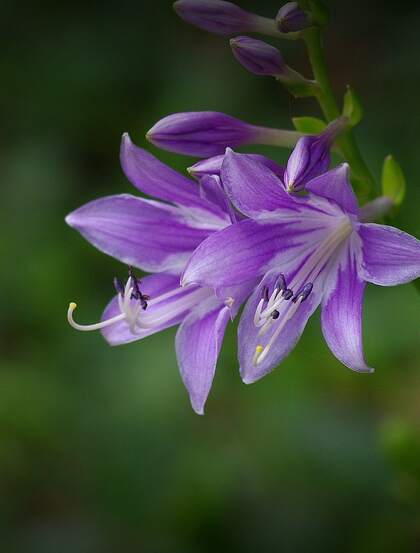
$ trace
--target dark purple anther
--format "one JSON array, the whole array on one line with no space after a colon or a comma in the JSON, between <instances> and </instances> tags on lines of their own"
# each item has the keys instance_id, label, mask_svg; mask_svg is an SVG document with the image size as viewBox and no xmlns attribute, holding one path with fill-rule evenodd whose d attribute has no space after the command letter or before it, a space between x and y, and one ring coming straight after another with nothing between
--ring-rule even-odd
<instances>
[{"instance_id":1,"label":"dark purple anther","mask_svg":"<svg viewBox=\"0 0 420 553\"><path fill-rule=\"evenodd\" d=\"M293 291L291 289L287 289L287 287L283 292L283 297L286 301L289 300L293 297Z\"/></svg>"},{"instance_id":2,"label":"dark purple anther","mask_svg":"<svg viewBox=\"0 0 420 553\"><path fill-rule=\"evenodd\" d=\"M262 299L264 299L267 303L269 300L269 290L267 286L264 286L262 290Z\"/></svg>"},{"instance_id":3,"label":"dark purple anther","mask_svg":"<svg viewBox=\"0 0 420 553\"><path fill-rule=\"evenodd\" d=\"M298 294L294 297L292 301L295 303L300 299L301 299L300 303L302 303L307 299L311 292L313 288L313 283L308 283L303 286L303 287Z\"/></svg>"},{"instance_id":4,"label":"dark purple anther","mask_svg":"<svg viewBox=\"0 0 420 553\"><path fill-rule=\"evenodd\" d=\"M276 289L277 287L280 291L284 291L287 289L287 285L286 280L283 274L281 273L280 273L277 279L275 286Z\"/></svg>"},{"instance_id":5,"label":"dark purple anther","mask_svg":"<svg viewBox=\"0 0 420 553\"><path fill-rule=\"evenodd\" d=\"M134 299L139 300L144 311L147 307L147 301L151 299L148 295L144 295L140 290L140 285L141 281L135 276L131 267L129 267L128 272L131 279L131 283L133 288L130 299Z\"/></svg>"},{"instance_id":6,"label":"dark purple anther","mask_svg":"<svg viewBox=\"0 0 420 553\"><path fill-rule=\"evenodd\" d=\"M113 282L116 292L122 295L124 294L124 288L123 284L119 278L115 276Z\"/></svg>"},{"instance_id":7,"label":"dark purple anther","mask_svg":"<svg viewBox=\"0 0 420 553\"><path fill-rule=\"evenodd\" d=\"M278 319L280 314L278 310L274 310L271 315L272 319L276 320L277 319Z\"/></svg>"}]
</instances>

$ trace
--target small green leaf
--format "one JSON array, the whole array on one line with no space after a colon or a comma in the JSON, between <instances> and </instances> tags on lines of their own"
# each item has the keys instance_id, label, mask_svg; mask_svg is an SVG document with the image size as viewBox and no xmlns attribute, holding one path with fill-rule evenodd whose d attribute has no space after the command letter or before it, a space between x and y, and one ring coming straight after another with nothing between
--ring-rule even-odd
<instances>
[{"instance_id":1,"label":"small green leaf","mask_svg":"<svg viewBox=\"0 0 420 553\"><path fill-rule=\"evenodd\" d=\"M291 119L297 131L306 134L318 134L322 132L326 128L327 124L322 120L314 117L308 116L301 117L296 117Z\"/></svg>"},{"instance_id":2,"label":"small green leaf","mask_svg":"<svg viewBox=\"0 0 420 553\"><path fill-rule=\"evenodd\" d=\"M406 186L404 174L400 166L391 155L388 155L384 161L382 173L382 190L383 194L391 198L396 205L400 205L404 199Z\"/></svg>"},{"instance_id":3,"label":"small green leaf","mask_svg":"<svg viewBox=\"0 0 420 553\"><path fill-rule=\"evenodd\" d=\"M348 85L347 91L344 97L343 115L349 118L351 126L355 126L361 121L363 114L363 110L360 102L353 88Z\"/></svg>"}]
</instances>

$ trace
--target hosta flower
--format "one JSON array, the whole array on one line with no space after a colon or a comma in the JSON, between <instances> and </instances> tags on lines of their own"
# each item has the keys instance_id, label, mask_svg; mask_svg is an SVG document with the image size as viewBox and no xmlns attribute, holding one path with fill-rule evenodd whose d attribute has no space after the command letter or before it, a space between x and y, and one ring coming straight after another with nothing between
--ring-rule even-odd
<instances>
[{"instance_id":1,"label":"hosta flower","mask_svg":"<svg viewBox=\"0 0 420 553\"><path fill-rule=\"evenodd\" d=\"M80 325L74 321L73 314L76 304L70 303L68 314L69 323L79 330L101 330L106 340L113 346L138 340L173 325L180 324L176 338L176 350L182 378L188 390L194 410L201 414L210 389L227 321L235 315L242 301L250 291L250 284L224 290L223 299L218 299L210 287L195 285L184 288L179 286L180 275L195 248L215 231L223 229L237 219L219 184L218 177L205 179L200 186L160 162L150 154L132 144L127 134L122 140L121 163L127 177L141 192L164 201L150 200L126 194L104 197L84 205L67 216L66 221L98 249L129 265L154 273L139 280L131 269L126 283L115 280L117 294L106 307L100 322L92 325Z\"/></svg>"},{"instance_id":2,"label":"hosta flower","mask_svg":"<svg viewBox=\"0 0 420 553\"><path fill-rule=\"evenodd\" d=\"M239 325L239 356L242 379L247 383L256 381L272 370L292 350L302 333L309 318L318 306L322 304L322 326L324 337L334 355L344 364L355 371L372 372L363 356L361 321L364 290L367 282L387 286L409 282L420 275L420 241L396 228L367 222L365 214L372 212L371 207L360 209L348 179L348 165L342 165L306 183L307 197L289 195L282 182L271 171L248 158L230 151L225 157L221 173L223 184L235 207L249 218L212 235L201 244L190 259L183 277L183 283L212 287L216 290L248 282L258 277L262 279L247 303Z\"/></svg>"}]
</instances>

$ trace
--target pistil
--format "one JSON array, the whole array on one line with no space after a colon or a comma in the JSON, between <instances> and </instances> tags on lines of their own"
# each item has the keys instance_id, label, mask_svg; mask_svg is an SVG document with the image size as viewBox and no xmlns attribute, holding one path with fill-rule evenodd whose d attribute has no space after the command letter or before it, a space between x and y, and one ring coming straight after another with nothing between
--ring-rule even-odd
<instances>
[{"instance_id":1,"label":"pistil","mask_svg":"<svg viewBox=\"0 0 420 553\"><path fill-rule=\"evenodd\" d=\"M201 300L210 295L211 290L202 288L187 289L178 287L153 299L141 292L139 279L137 279L130 267L128 279L124 287L119 279L114 279L114 285L118 293L117 299L120 312L119 314L106 320L93 324L83 325L76 322L73 317L73 313L77 306L74 302L70 302L67 314L68 323L74 328L81 331L93 331L102 329L123 321L127 323L132 334L137 334L143 329L152 329L165 324L181 313L185 312Z\"/></svg>"}]
</instances>

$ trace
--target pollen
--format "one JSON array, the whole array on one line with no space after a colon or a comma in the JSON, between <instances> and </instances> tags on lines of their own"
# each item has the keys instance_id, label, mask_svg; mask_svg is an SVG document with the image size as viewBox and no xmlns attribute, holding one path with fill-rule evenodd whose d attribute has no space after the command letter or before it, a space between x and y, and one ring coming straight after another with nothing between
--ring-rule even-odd
<instances>
[{"instance_id":1,"label":"pollen","mask_svg":"<svg viewBox=\"0 0 420 553\"><path fill-rule=\"evenodd\" d=\"M264 349L262 345L258 345L256 348L256 354L261 354L263 350Z\"/></svg>"}]
</instances>

